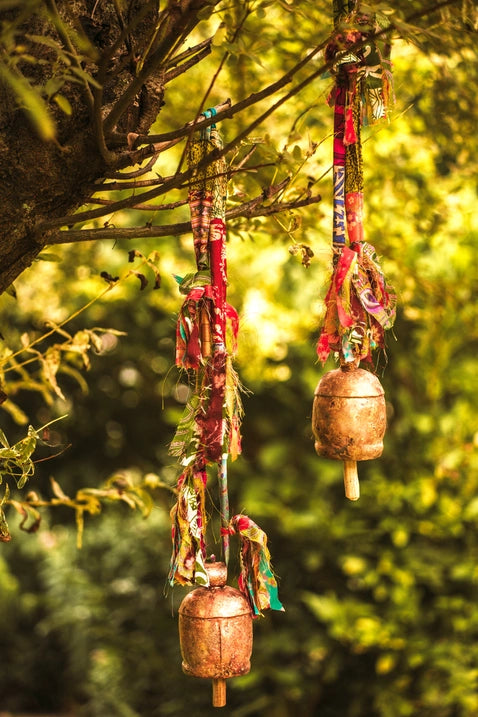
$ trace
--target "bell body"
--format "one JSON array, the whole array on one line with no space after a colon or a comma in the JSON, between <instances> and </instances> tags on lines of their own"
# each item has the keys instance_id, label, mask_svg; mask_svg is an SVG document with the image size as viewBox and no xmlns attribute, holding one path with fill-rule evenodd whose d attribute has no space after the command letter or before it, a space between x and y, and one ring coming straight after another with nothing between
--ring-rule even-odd
<instances>
[{"instance_id":1,"label":"bell body","mask_svg":"<svg viewBox=\"0 0 478 717\"><path fill-rule=\"evenodd\" d=\"M252 616L251 609L246 597L238 590L226 585L227 573L226 566L222 563L212 563L207 566L210 579L210 586L196 588L183 599L179 609L179 629L183 672L197 677L218 680L246 674L250 669L250 659L252 651Z\"/></svg>"},{"instance_id":2,"label":"bell body","mask_svg":"<svg viewBox=\"0 0 478 717\"><path fill-rule=\"evenodd\" d=\"M359 368L350 370L336 369L325 374L319 381L314 396L312 420L312 427L315 439L315 449L318 455L328 458L346 461L360 461L372 459L380 456L383 449L383 439L386 428L386 408L384 391L377 377L370 372Z\"/></svg>"}]
</instances>

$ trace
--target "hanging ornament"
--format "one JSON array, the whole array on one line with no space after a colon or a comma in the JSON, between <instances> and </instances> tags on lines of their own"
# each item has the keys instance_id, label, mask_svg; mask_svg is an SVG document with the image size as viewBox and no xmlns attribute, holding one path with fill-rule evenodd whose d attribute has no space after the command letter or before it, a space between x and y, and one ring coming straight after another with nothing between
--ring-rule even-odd
<instances>
[{"instance_id":1,"label":"hanging ornament","mask_svg":"<svg viewBox=\"0 0 478 717\"><path fill-rule=\"evenodd\" d=\"M344 462L345 495L352 500L358 500L359 488L356 461L377 457L382 453L382 440L386 425L384 391L373 372L358 368L362 360L371 367L373 350L385 348L385 331L393 326L396 310L396 298L383 273L374 247L364 240L363 217L363 172L361 125L365 122L373 122L386 117L391 95L390 46L372 39L379 28L376 16L361 12L355 0L334 0L335 35L326 50L326 58L336 81L328 101L334 108L333 175L333 262L331 282L325 300L325 315L317 347L318 358L324 364L331 352L338 356L340 368L322 376L315 393L312 422L317 454Z\"/></svg>"},{"instance_id":2,"label":"hanging ornament","mask_svg":"<svg viewBox=\"0 0 478 717\"><path fill-rule=\"evenodd\" d=\"M386 427L386 409L384 391L377 377L369 371L358 368L349 369L345 367L327 372L319 382L314 397L312 423L314 435L316 439L315 448L319 456L344 461L344 484L346 497L351 500L357 500L360 495L357 467L357 461L367 460L379 457L382 453L384 436Z\"/></svg>"},{"instance_id":3,"label":"hanging ornament","mask_svg":"<svg viewBox=\"0 0 478 717\"><path fill-rule=\"evenodd\" d=\"M271 568L266 534L246 515L230 516L228 489L228 459L235 460L241 452L240 426L243 414L238 376L233 366L233 359L237 348L238 312L226 301L227 279L225 208L227 191L227 167L223 157L208 164L208 155L213 151L222 149L221 137L214 123L189 143L188 162L192 177L188 195L197 271L177 280L185 299L178 317L176 333L176 364L191 373L193 390L170 446L170 452L179 459L183 469L177 483L177 500L171 511L173 546L168 579L170 584L199 586L184 598L179 611L179 629L184 672L213 680L213 705L219 707L226 704L225 679L249 672L252 646L252 620L268 608L284 610L278 598L277 584ZM219 491L219 506L223 562L207 562L206 528L207 514L205 506L208 472L215 467ZM239 536L241 571L238 581L239 591L226 585L230 536ZM216 111L212 108L203 115L212 118Z\"/></svg>"},{"instance_id":4,"label":"hanging ornament","mask_svg":"<svg viewBox=\"0 0 478 717\"><path fill-rule=\"evenodd\" d=\"M205 565L210 581L208 587L199 587L189 593L183 600L179 609L179 630L183 671L193 676L213 680L213 690L212 703L214 707L223 707L226 703L226 679L246 674L250 671L250 659L252 651L252 615L249 603L245 595L238 590L226 585L227 575L227 568L225 564L212 562Z\"/></svg>"}]
</instances>

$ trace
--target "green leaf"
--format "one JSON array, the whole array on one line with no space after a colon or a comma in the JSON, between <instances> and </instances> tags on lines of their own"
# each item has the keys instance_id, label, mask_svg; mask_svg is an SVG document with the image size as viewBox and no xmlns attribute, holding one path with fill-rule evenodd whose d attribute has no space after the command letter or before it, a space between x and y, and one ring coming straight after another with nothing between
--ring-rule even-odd
<instances>
[{"instance_id":1,"label":"green leaf","mask_svg":"<svg viewBox=\"0 0 478 717\"><path fill-rule=\"evenodd\" d=\"M56 254L49 252L42 252L37 256L37 260L40 261L51 262L55 262L57 263L61 261L61 258Z\"/></svg>"},{"instance_id":2,"label":"green leaf","mask_svg":"<svg viewBox=\"0 0 478 717\"><path fill-rule=\"evenodd\" d=\"M72 73L85 82L91 85L97 89L101 89L101 84L96 81L90 74L78 67L70 67L71 73Z\"/></svg>"},{"instance_id":3,"label":"green leaf","mask_svg":"<svg viewBox=\"0 0 478 717\"><path fill-rule=\"evenodd\" d=\"M55 124L49 112L45 102L37 90L19 73L12 71L0 62L0 75L9 84L15 95L18 104L26 110L35 128L42 139L46 141L54 139L56 134Z\"/></svg>"},{"instance_id":4,"label":"green leaf","mask_svg":"<svg viewBox=\"0 0 478 717\"><path fill-rule=\"evenodd\" d=\"M70 103L67 98L60 94L55 94L54 100L58 106L66 115L71 116L73 110Z\"/></svg>"},{"instance_id":5,"label":"green leaf","mask_svg":"<svg viewBox=\"0 0 478 717\"><path fill-rule=\"evenodd\" d=\"M48 36L42 36L34 34L25 34L25 38L35 43L44 45L51 48L55 49L59 55L63 55L64 51L62 46L56 41L52 38Z\"/></svg>"},{"instance_id":6,"label":"green leaf","mask_svg":"<svg viewBox=\"0 0 478 717\"><path fill-rule=\"evenodd\" d=\"M2 499L0 502L0 506L2 506L8 502L10 495L10 489L8 484L6 484L5 489L5 491Z\"/></svg>"},{"instance_id":7,"label":"green leaf","mask_svg":"<svg viewBox=\"0 0 478 717\"><path fill-rule=\"evenodd\" d=\"M3 430L0 427L0 442L5 448L9 448L9 444L5 434Z\"/></svg>"},{"instance_id":8,"label":"green leaf","mask_svg":"<svg viewBox=\"0 0 478 717\"><path fill-rule=\"evenodd\" d=\"M1 408L7 412L12 418L17 425L26 425L28 422L28 417L24 411L15 403L10 399L8 399L2 403Z\"/></svg>"},{"instance_id":9,"label":"green leaf","mask_svg":"<svg viewBox=\"0 0 478 717\"><path fill-rule=\"evenodd\" d=\"M54 96L65 84L65 78L63 77L55 76L48 79L43 88L46 95L50 98Z\"/></svg>"}]
</instances>

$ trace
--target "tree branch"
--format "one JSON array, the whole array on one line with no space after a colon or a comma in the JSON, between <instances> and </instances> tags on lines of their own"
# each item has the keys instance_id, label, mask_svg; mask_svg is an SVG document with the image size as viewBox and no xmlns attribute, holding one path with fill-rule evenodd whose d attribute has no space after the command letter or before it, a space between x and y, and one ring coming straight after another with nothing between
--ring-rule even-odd
<instances>
[{"instance_id":1,"label":"tree branch","mask_svg":"<svg viewBox=\"0 0 478 717\"><path fill-rule=\"evenodd\" d=\"M189 200L185 199L165 204L160 204L154 205L141 203L140 198L142 197L138 196L138 204L133 205L131 208L135 210L154 212L174 209L187 204ZM112 200L96 198L91 200L91 202L106 207L105 213L111 213L109 208L115 202Z\"/></svg>"},{"instance_id":2,"label":"tree branch","mask_svg":"<svg viewBox=\"0 0 478 717\"><path fill-rule=\"evenodd\" d=\"M197 16L200 9L208 5L215 5L220 0L180 0L176 3L170 3L165 10L160 26L155 29L155 33L162 31L162 38L159 44L149 58L144 58L141 68L135 77L118 100L104 121L104 131L107 136L115 127L117 123L145 82L154 72L158 70L169 53L179 46L199 21Z\"/></svg>"},{"instance_id":3,"label":"tree branch","mask_svg":"<svg viewBox=\"0 0 478 717\"><path fill-rule=\"evenodd\" d=\"M166 84L179 76L204 59L211 51L212 39L209 38L198 46L187 51L188 52L182 54L189 57L179 62L179 56L177 56L174 63L167 63L172 67L164 74L164 84ZM195 54L191 51L194 50Z\"/></svg>"},{"instance_id":4,"label":"tree branch","mask_svg":"<svg viewBox=\"0 0 478 717\"><path fill-rule=\"evenodd\" d=\"M300 61L275 82L263 89L226 108L218 110L214 118L201 118L197 124L197 129L201 129L215 122L230 118L256 104L272 96L292 81L295 75L309 63L327 45L329 37L313 49ZM324 64L300 83L246 128L239 138L242 139L274 112L277 108L297 94L306 86L329 70L340 55L333 61ZM151 154L159 144L180 139L189 135L191 131L191 122L178 129L157 135L138 135L135 144L147 145L140 150L142 159ZM409 23L445 7L456 4L459 0L442 0L429 7L420 9L406 18L405 22ZM134 153L127 153L118 158L117 169L128 166L136 161ZM373 35L373 39L383 37L397 30L392 22L386 27L381 29ZM363 41L356 43L353 47L343 51L343 56L352 50L358 50L370 42L370 37ZM126 137L118 134L115 141L122 141L123 147L126 143ZM228 152L237 143L236 139L226 147Z\"/></svg>"},{"instance_id":5,"label":"tree branch","mask_svg":"<svg viewBox=\"0 0 478 717\"><path fill-rule=\"evenodd\" d=\"M230 99L228 105L223 107L216 107L216 115L211 118L200 118L188 123L179 129L157 135L139 135L135 144L148 144L152 147L156 143L161 143L180 139L189 135L193 127L198 131L212 124L233 116L258 103L274 94L291 82L294 76L320 52L324 49L328 41L328 38L310 52L298 63L275 82L263 89L232 105ZM118 168L134 163L134 156L131 152L118 159ZM322 73L328 68L325 63L318 72ZM127 138L123 136L123 144Z\"/></svg>"},{"instance_id":6,"label":"tree branch","mask_svg":"<svg viewBox=\"0 0 478 717\"><path fill-rule=\"evenodd\" d=\"M282 105L323 74L331 63L323 63L270 106L233 139L220 150L216 148L212 151L195 167L175 174L163 180L162 184L141 194L141 202L146 202L172 190L186 187L194 171L200 170L227 154ZM295 74L312 60L327 45L325 41L313 49L299 62L278 80L262 90L251 95L233 106L227 100L223 109L219 108L215 117L196 119L174 132L153 137L167 143L185 136L203 127L240 112L270 96L289 83ZM67 225L71 225L101 217L109 213L132 207L139 201L134 195L113 203L107 210L102 207L73 215L64 216L47 221L37 227L38 234ZM152 152L158 152L158 145L151 144L135 153L129 153L120 160L128 165ZM394 31L394 26L390 24L376 33L374 37L384 36ZM434 5L432 11L453 4L457 0L443 0ZM370 38L358 43L351 48L345 49L343 53L356 49L369 42ZM431 11L429 7L427 11L413 13L411 17L415 18ZM164 231L166 236L174 232L170 227Z\"/></svg>"},{"instance_id":7,"label":"tree branch","mask_svg":"<svg viewBox=\"0 0 478 717\"><path fill-rule=\"evenodd\" d=\"M191 222L187 221L170 225L146 225L142 227L112 228L105 227L96 229L58 231L49 235L45 244L50 245L109 239L117 240L126 239L154 238L172 236L179 236L191 232ZM263 216L268 216L297 209L321 202L321 195L313 195L287 202L276 202L269 205L263 203L283 190L288 180L266 190L253 199L237 207L233 207L226 212L226 221L240 217L251 218Z\"/></svg>"},{"instance_id":8,"label":"tree branch","mask_svg":"<svg viewBox=\"0 0 478 717\"><path fill-rule=\"evenodd\" d=\"M128 153L128 162L121 161L121 166L132 166L141 162L153 153L156 155L165 151L179 142L183 137L188 135L193 131L199 131L211 125L217 120L217 116L229 116L228 110L232 104L230 97L214 107L216 114L213 118L207 118L200 115L187 123L177 132L177 136L169 138L155 142L154 139L162 136L153 136L147 139L153 140L148 145L132 152ZM143 144L144 135L137 135L134 142L135 146Z\"/></svg>"}]
</instances>

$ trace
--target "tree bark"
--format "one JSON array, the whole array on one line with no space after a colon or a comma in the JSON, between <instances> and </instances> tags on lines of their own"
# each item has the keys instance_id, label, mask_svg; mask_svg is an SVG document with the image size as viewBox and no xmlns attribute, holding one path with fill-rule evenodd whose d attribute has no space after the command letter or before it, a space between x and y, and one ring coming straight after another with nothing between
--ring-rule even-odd
<instances>
[{"instance_id":1,"label":"tree bark","mask_svg":"<svg viewBox=\"0 0 478 717\"><path fill-rule=\"evenodd\" d=\"M49 232L42 228L47 221L72 213L91 196L91 184L102 178L128 148L125 142L113 150L107 149L110 136L128 137L128 133L147 134L163 103L164 88L161 81L171 56L198 21L198 12L212 2L208 0L182 0L171 2L158 14L158 2L130 0L126 3L82 0L47 0L38 12L33 4L19 0L17 8L0 12L0 24L10 29L13 39L8 48L7 73L28 81L31 95L42 93L50 114L56 125L55 139L42 138L12 84L0 73L0 203L2 215L0 226L0 292L4 291L35 258L49 240ZM57 106L54 95L45 98L45 90L57 72L59 92L69 103L72 112L68 115ZM22 52L35 60L23 60ZM63 60L66 55L71 63L69 67ZM105 125L109 134L103 135Z\"/></svg>"}]
</instances>

